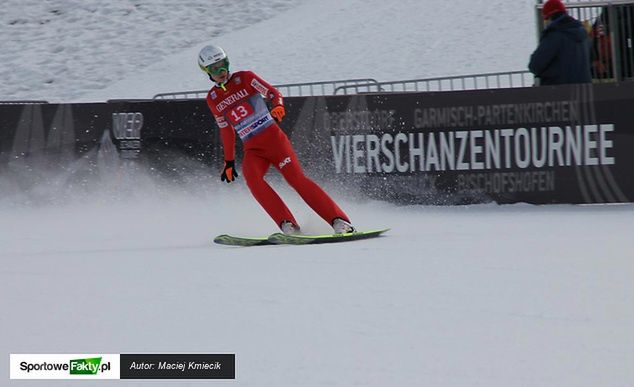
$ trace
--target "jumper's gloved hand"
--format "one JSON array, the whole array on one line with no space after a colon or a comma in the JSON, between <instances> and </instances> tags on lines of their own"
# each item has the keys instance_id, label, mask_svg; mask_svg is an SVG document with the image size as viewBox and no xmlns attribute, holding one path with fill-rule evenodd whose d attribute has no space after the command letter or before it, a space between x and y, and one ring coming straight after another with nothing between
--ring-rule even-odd
<instances>
[{"instance_id":1,"label":"jumper's gloved hand","mask_svg":"<svg viewBox=\"0 0 634 387\"><path fill-rule=\"evenodd\" d=\"M283 105L278 105L274 107L273 107L270 112L272 117L274 118L277 123L281 122L285 115L285 109Z\"/></svg>"},{"instance_id":2,"label":"jumper's gloved hand","mask_svg":"<svg viewBox=\"0 0 634 387\"><path fill-rule=\"evenodd\" d=\"M235 164L234 160L225 160L224 170L223 171L221 175L221 181L225 181L229 183L233 182L238 176L238 174L235 168Z\"/></svg>"}]
</instances>

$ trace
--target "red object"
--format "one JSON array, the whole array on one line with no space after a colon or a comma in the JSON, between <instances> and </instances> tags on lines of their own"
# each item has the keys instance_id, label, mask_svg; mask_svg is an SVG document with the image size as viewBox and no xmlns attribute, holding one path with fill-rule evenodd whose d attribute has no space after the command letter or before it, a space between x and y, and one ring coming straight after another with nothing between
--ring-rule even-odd
<instances>
[{"instance_id":1,"label":"red object","mask_svg":"<svg viewBox=\"0 0 634 387\"><path fill-rule=\"evenodd\" d=\"M285 115L285 110L284 106L280 105L276 106L271 109L271 114L278 123L280 123L283 119Z\"/></svg>"},{"instance_id":2,"label":"red object","mask_svg":"<svg viewBox=\"0 0 634 387\"><path fill-rule=\"evenodd\" d=\"M315 212L330 225L337 216L349 222L347 216L324 190L317 184L305 175L289 140L282 130L276 124L271 126L261 133L244 143L245 151L242 166L243 176L253 196L279 227L283 220L288 220L299 226L299 224L281 198L264 179L271 164L280 172L286 181Z\"/></svg>"},{"instance_id":3,"label":"red object","mask_svg":"<svg viewBox=\"0 0 634 387\"><path fill-rule=\"evenodd\" d=\"M286 220L298 225L297 221L280 197L263 178L272 164L277 169L288 183L317 214L330 224L337 217L349 221L348 217L322 188L304 174L296 154L287 136L275 122L263 98L269 99L276 108L276 115L283 117L283 97L279 91L251 71L241 71L232 74L229 80L223 85L215 85L207 94L207 103L220 129L225 160L235 160L235 142L236 132L243 142L244 154L242 165L242 173L253 196L279 227L282 221Z\"/></svg>"},{"instance_id":4,"label":"red object","mask_svg":"<svg viewBox=\"0 0 634 387\"><path fill-rule=\"evenodd\" d=\"M566 8L562 1L560 0L548 0L544 5L542 11L543 18L546 19L550 18L552 16L557 13L566 12Z\"/></svg>"},{"instance_id":5,"label":"red object","mask_svg":"<svg viewBox=\"0 0 634 387\"><path fill-rule=\"evenodd\" d=\"M220 129L223 144L224 160L235 160L235 137L236 133L245 143L252 137L275 123L262 96L271 101L274 106L283 105L283 98L279 91L251 71L240 71L232 74L227 82L222 85L216 85L208 92L207 103Z\"/></svg>"}]
</instances>

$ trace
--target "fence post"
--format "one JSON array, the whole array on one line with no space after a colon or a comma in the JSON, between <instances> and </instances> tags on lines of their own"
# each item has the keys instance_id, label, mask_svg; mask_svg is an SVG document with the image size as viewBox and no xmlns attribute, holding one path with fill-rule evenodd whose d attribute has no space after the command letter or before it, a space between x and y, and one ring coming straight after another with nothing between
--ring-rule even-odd
<instances>
[{"instance_id":1,"label":"fence post","mask_svg":"<svg viewBox=\"0 0 634 387\"><path fill-rule=\"evenodd\" d=\"M617 12L615 6L609 3L608 8L609 32L612 55L612 63L614 78L617 83L622 80L621 71L621 61L619 27L619 21L617 18Z\"/></svg>"}]
</instances>

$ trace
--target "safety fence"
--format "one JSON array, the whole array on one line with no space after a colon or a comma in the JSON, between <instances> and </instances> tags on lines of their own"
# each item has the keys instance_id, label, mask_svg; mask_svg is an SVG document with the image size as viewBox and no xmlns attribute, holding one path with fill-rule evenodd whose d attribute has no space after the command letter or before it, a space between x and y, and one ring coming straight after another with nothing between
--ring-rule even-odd
<instances>
[{"instance_id":1,"label":"safety fence","mask_svg":"<svg viewBox=\"0 0 634 387\"><path fill-rule=\"evenodd\" d=\"M285 97L303 96L330 95L334 94L336 89L340 87L347 87L357 85L375 84L379 82L371 78L363 78L359 79L353 79L297 83L293 83L274 85ZM205 98L209 90L197 90L190 91L163 93L155 95L152 99L196 99Z\"/></svg>"},{"instance_id":2,"label":"safety fence","mask_svg":"<svg viewBox=\"0 0 634 387\"><path fill-rule=\"evenodd\" d=\"M0 101L0 105L16 105L35 104L44 104L48 103L48 101L40 100L7 100L5 101Z\"/></svg>"},{"instance_id":3,"label":"safety fence","mask_svg":"<svg viewBox=\"0 0 634 387\"><path fill-rule=\"evenodd\" d=\"M527 71L510 71L502 72L439 77L379 82L373 78L327 81L274 85L285 97L302 96L317 96L380 92L408 92L474 90L522 87L528 87L533 85L534 81L533 75ZM206 97L208 90L197 90L195 91L188 91L156 94L153 99L197 99Z\"/></svg>"},{"instance_id":4,"label":"safety fence","mask_svg":"<svg viewBox=\"0 0 634 387\"><path fill-rule=\"evenodd\" d=\"M532 86L534 82L534 77L529 71L511 71L509 72L502 72L442 77L419 79L371 83L343 86L336 88L334 94L351 94L379 92L420 92L443 91L475 90L505 88L526 87Z\"/></svg>"}]
</instances>

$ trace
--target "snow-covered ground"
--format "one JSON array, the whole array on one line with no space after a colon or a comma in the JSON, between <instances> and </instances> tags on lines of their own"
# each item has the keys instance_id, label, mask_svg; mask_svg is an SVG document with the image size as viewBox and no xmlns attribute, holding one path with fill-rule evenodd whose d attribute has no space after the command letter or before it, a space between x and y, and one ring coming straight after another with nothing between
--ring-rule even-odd
<instances>
[{"instance_id":1,"label":"snow-covered ground","mask_svg":"<svg viewBox=\"0 0 634 387\"><path fill-rule=\"evenodd\" d=\"M45 1L39 0L3 0L0 15L0 34L3 38L0 44L0 100L31 99L59 102L77 102L80 96L94 90L102 89L128 76L149 71L155 72L150 82L159 84L171 77L181 78L180 73L168 73L159 65L169 56L249 25L274 16L306 0L251 0L247 1L203 0L116 0L112 1L84 0ZM186 63L192 68L196 61L189 57ZM137 85L129 85L131 89L138 89ZM128 96L108 96L105 99Z\"/></svg>"},{"instance_id":2,"label":"snow-covered ground","mask_svg":"<svg viewBox=\"0 0 634 387\"><path fill-rule=\"evenodd\" d=\"M230 56L233 68L251 68L273 83L283 83L369 77L382 81L499 71L526 70L528 58L536 42L533 0L457 0L449 2L430 0L319 0L179 1L125 1L69 0L65 1L5 0L0 18L0 36L5 37L0 44L0 99L43 99L54 102L101 101L119 98L149 98L160 92L206 89L210 83L196 65L196 54L208 41L224 46Z\"/></svg>"},{"instance_id":3,"label":"snow-covered ground","mask_svg":"<svg viewBox=\"0 0 634 387\"><path fill-rule=\"evenodd\" d=\"M3 264L0 270L2 294L1 341L4 352L38 353L236 352L237 381L214 384L248 386L356 386L629 386L634 380L634 361L632 257L634 206L482 206L441 208L401 207L376 202L341 202L361 227L391 225L393 229L385 238L342 245L241 248L210 246L210 236L229 231L256 234L271 230L272 224L249 198L244 186L222 188L207 197L173 195L171 199L102 205L90 203L34 210L4 210L0 222ZM297 200L290 203L310 229L323 228ZM199 385L183 381L169 385ZM70 384L48 382L52 387ZM155 385L140 381L130 385Z\"/></svg>"},{"instance_id":4,"label":"snow-covered ground","mask_svg":"<svg viewBox=\"0 0 634 387\"><path fill-rule=\"evenodd\" d=\"M347 197L343 192L330 191L360 228L393 227L385 238L345 244L304 247L231 248L209 244L214 235L225 232L258 235L274 231L274 225L250 197L243 180L227 186L205 177L181 186L160 183L146 176L123 174L111 185L74 193L66 187L39 186L38 201L13 195L0 199L0 347L6 359L0 362L0 385L19 385L8 380L8 353L98 353L179 352L236 353L237 381L213 381L220 386L628 386L634 384L634 310L630 302L634 293L634 206L532 206L404 207ZM383 80L522 69L536 42L532 1L473 0L437 1L318 0L225 2L75 1L10 1L0 14L3 41L0 56L3 99L35 98L56 101L97 101L113 98L147 98L158 92L205 88L209 83L195 65L195 52L210 40L226 46L234 68L251 68L275 83L368 76ZM277 185L306 230L318 232L328 229L291 191ZM201 385L201 381L95 381L90 385ZM28 384L58 386L78 383L49 381ZM235 22L255 19L260 21L247 27Z\"/></svg>"}]
</instances>

